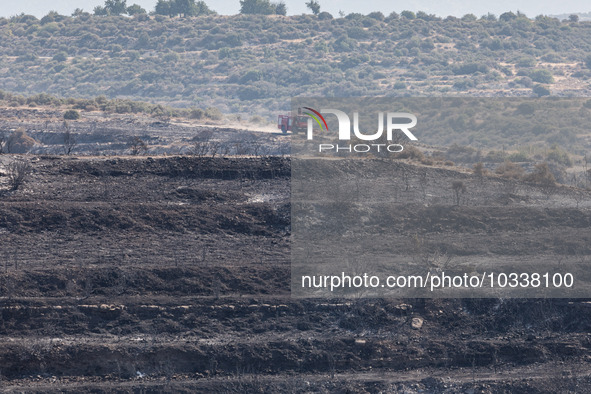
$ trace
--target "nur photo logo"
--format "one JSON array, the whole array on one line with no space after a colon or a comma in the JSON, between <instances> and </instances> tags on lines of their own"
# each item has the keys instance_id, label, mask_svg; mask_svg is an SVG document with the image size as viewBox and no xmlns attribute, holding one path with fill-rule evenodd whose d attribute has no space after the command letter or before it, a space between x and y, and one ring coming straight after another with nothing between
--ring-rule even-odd
<instances>
[{"instance_id":1,"label":"nur photo logo","mask_svg":"<svg viewBox=\"0 0 591 394\"><path fill-rule=\"evenodd\" d=\"M413 114L405 112L377 112L378 127L376 131L362 130L360 126L360 111L352 112L352 122L349 115L343 110L331 108L324 108L317 110L310 107L301 107L299 113L307 116L306 140L313 141L315 134L314 127L317 123L319 132L324 136L335 137L329 133L335 131L338 138L338 143L318 143L318 152L353 152L360 153L385 151L394 153L401 152L404 148L401 144L393 142L398 140L394 133L402 132L411 142L419 139L409 130L417 125L417 117ZM329 130L328 124L324 115L335 116L338 125L336 130ZM360 141L363 143L351 143L355 141Z\"/></svg>"}]
</instances>

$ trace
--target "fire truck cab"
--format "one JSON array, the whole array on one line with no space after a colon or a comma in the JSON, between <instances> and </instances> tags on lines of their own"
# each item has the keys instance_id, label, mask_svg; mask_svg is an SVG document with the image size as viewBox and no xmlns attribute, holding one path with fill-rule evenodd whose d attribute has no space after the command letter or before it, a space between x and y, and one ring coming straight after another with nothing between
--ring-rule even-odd
<instances>
[{"instance_id":1,"label":"fire truck cab","mask_svg":"<svg viewBox=\"0 0 591 394\"><path fill-rule=\"evenodd\" d=\"M297 132L306 130L307 128L308 117L302 114L301 108L298 109L298 114L294 116L293 115L278 115L278 127L283 133L287 133L287 131Z\"/></svg>"}]
</instances>

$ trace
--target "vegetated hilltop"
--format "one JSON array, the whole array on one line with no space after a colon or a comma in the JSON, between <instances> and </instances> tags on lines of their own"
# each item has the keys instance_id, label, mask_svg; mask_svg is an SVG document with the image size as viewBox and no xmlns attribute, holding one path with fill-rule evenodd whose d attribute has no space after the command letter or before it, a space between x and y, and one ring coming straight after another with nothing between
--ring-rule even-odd
<instances>
[{"instance_id":1,"label":"vegetated hilltop","mask_svg":"<svg viewBox=\"0 0 591 394\"><path fill-rule=\"evenodd\" d=\"M467 94L472 95L586 95L589 91L590 62L587 56L591 51L591 22L561 22L557 19L541 16L530 20L522 14L505 13L498 19L491 15L478 19L472 15L442 19L423 13L404 12L386 17L379 11L367 15L353 14L335 19L329 14L290 16L239 15L229 16L211 15L183 18L141 14L132 17L116 16L92 16L86 13L77 13L72 18L51 13L40 20L27 14L0 20L0 88L15 93L31 95L43 92L66 97L138 98L181 107L199 106L204 107L215 106L225 113L270 115L288 108L290 97L297 95L346 96Z\"/></svg>"}]
</instances>

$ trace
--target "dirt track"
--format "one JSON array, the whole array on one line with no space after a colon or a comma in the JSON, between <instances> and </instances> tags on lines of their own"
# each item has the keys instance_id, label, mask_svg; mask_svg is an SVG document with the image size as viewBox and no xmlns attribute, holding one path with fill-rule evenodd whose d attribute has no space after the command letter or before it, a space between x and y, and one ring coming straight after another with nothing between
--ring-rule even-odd
<instances>
[{"instance_id":1,"label":"dirt track","mask_svg":"<svg viewBox=\"0 0 591 394\"><path fill-rule=\"evenodd\" d=\"M583 300L529 300L475 299L296 300L289 298L290 164L288 159L204 159L179 157L118 159L33 157L34 174L21 191L3 193L0 205L1 278L0 373L4 390L87 392L99 390L139 391L286 392L374 392L385 391L426 392L585 392L589 390L590 306ZM559 234L575 235L572 252L534 247L542 256L565 252L584 259L589 253L586 232L588 209L572 207L569 189L560 189L549 198L540 193L523 193L520 187L499 188L498 178L479 181L450 170L428 169L431 178L446 184L457 177L490 192L484 210L478 192L465 206L437 210L450 202L441 201L402 221L408 234L425 233L437 240L430 247L456 242L482 222L492 242L474 255L487 255L491 249L510 255L505 235L510 233L516 242L531 242L527 236L516 237L516 231L536 220L541 230L560 228ZM422 329L411 328L412 318L424 318ZM422 217L431 217L430 227L425 227ZM443 231L451 237L436 239ZM523 205L523 195L533 196Z\"/></svg>"}]
</instances>

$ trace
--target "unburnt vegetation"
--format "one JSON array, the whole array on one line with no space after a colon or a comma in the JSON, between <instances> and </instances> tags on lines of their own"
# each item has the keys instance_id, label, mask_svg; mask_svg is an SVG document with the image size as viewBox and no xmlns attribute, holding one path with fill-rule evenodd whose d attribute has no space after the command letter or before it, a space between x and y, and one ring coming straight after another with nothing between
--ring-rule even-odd
<instances>
[{"instance_id":1,"label":"unburnt vegetation","mask_svg":"<svg viewBox=\"0 0 591 394\"><path fill-rule=\"evenodd\" d=\"M439 18L422 12L384 15L379 12L333 16L325 12L314 15L285 16L246 14L227 16L175 11L173 15L150 15L143 13L134 16L96 15L80 12L67 16L52 13L40 20L30 15L0 18L0 87L13 93L30 95L47 93L59 96L95 97L139 99L186 108L216 107L224 113L271 115L288 107L290 97L297 95L348 96L379 95L504 95L587 94L589 87L590 23L556 19L544 16L529 18L522 14L505 13L498 18L492 15L477 18L473 16ZM87 102L88 108L96 107L97 103Z\"/></svg>"}]
</instances>

